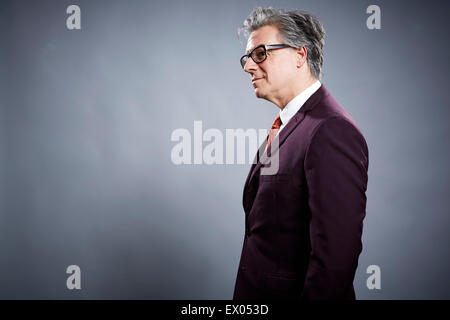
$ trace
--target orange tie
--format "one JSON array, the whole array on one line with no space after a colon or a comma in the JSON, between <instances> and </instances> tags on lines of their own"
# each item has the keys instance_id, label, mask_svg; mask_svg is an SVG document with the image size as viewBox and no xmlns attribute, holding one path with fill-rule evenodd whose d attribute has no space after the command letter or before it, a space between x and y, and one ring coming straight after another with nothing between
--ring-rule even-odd
<instances>
[{"instance_id":1,"label":"orange tie","mask_svg":"<svg viewBox=\"0 0 450 320\"><path fill-rule=\"evenodd\" d=\"M279 115L278 115L275 120L273 124L269 133L268 142L266 148L267 149L270 145L273 139L276 137L277 133L279 130L282 123L282 122Z\"/></svg>"}]
</instances>

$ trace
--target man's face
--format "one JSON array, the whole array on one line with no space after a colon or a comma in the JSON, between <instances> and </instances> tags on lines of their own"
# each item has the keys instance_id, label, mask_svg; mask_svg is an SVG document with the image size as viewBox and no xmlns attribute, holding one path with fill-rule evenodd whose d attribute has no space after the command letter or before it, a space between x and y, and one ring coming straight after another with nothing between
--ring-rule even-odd
<instances>
[{"instance_id":1,"label":"man's face","mask_svg":"<svg viewBox=\"0 0 450 320\"><path fill-rule=\"evenodd\" d=\"M285 48L267 51L267 59L259 64L255 63L250 57L244 68L245 72L249 73L257 98L263 98L273 102L277 101L283 94L283 89L289 87L294 78L294 72L296 68L296 58L295 51L290 48ZM254 48L262 44L266 45L279 44L283 44L277 27L272 25L267 25L256 30L251 33L247 43L246 54L250 53Z\"/></svg>"}]
</instances>

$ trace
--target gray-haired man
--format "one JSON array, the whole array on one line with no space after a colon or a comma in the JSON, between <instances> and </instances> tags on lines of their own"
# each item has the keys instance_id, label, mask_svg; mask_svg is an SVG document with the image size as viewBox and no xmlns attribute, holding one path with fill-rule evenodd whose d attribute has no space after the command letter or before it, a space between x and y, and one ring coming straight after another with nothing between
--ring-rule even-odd
<instances>
[{"instance_id":1,"label":"gray-haired man","mask_svg":"<svg viewBox=\"0 0 450 320\"><path fill-rule=\"evenodd\" d=\"M280 109L274 123L267 144L273 136L278 138L278 172L274 175L261 175L262 162L252 165L244 187L243 202L245 214L245 235L234 293L234 299L355 299L353 281L361 249L362 223L365 216L368 161L368 149L364 138L351 117L337 102L320 82L323 60L324 28L316 18L302 11L287 11L259 8L252 12L241 28L249 36L245 55L241 59L242 68L249 74L256 96L272 102Z\"/></svg>"}]
</instances>

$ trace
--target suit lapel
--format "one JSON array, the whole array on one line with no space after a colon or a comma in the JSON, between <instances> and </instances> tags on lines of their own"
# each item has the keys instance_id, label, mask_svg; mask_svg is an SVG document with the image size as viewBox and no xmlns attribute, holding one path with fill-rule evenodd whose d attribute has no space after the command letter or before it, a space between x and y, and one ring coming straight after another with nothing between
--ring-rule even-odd
<instances>
[{"instance_id":1,"label":"suit lapel","mask_svg":"<svg viewBox=\"0 0 450 320\"><path fill-rule=\"evenodd\" d=\"M256 154L252 163L252 165L247 177L245 184L246 185L247 185L250 179L251 176L252 178L252 174L257 166L260 165L260 161L259 156L261 153L262 155L267 144L268 139L268 135L267 134L266 138L259 148Z\"/></svg>"}]
</instances>

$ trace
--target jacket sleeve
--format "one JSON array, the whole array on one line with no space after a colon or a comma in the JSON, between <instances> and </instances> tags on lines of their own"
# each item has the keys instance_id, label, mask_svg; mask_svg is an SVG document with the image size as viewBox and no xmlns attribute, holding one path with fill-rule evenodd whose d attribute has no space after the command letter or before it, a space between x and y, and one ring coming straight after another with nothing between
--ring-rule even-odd
<instances>
[{"instance_id":1,"label":"jacket sleeve","mask_svg":"<svg viewBox=\"0 0 450 320\"><path fill-rule=\"evenodd\" d=\"M362 250L361 238L366 206L366 192L368 177L368 149L364 138L358 129L349 120L339 117L326 119L316 130L306 153L304 164L309 196L308 201L311 214L310 227L311 252L302 295L302 299L355 299L348 293L353 292L353 281L358 262L358 257Z\"/></svg>"}]
</instances>

